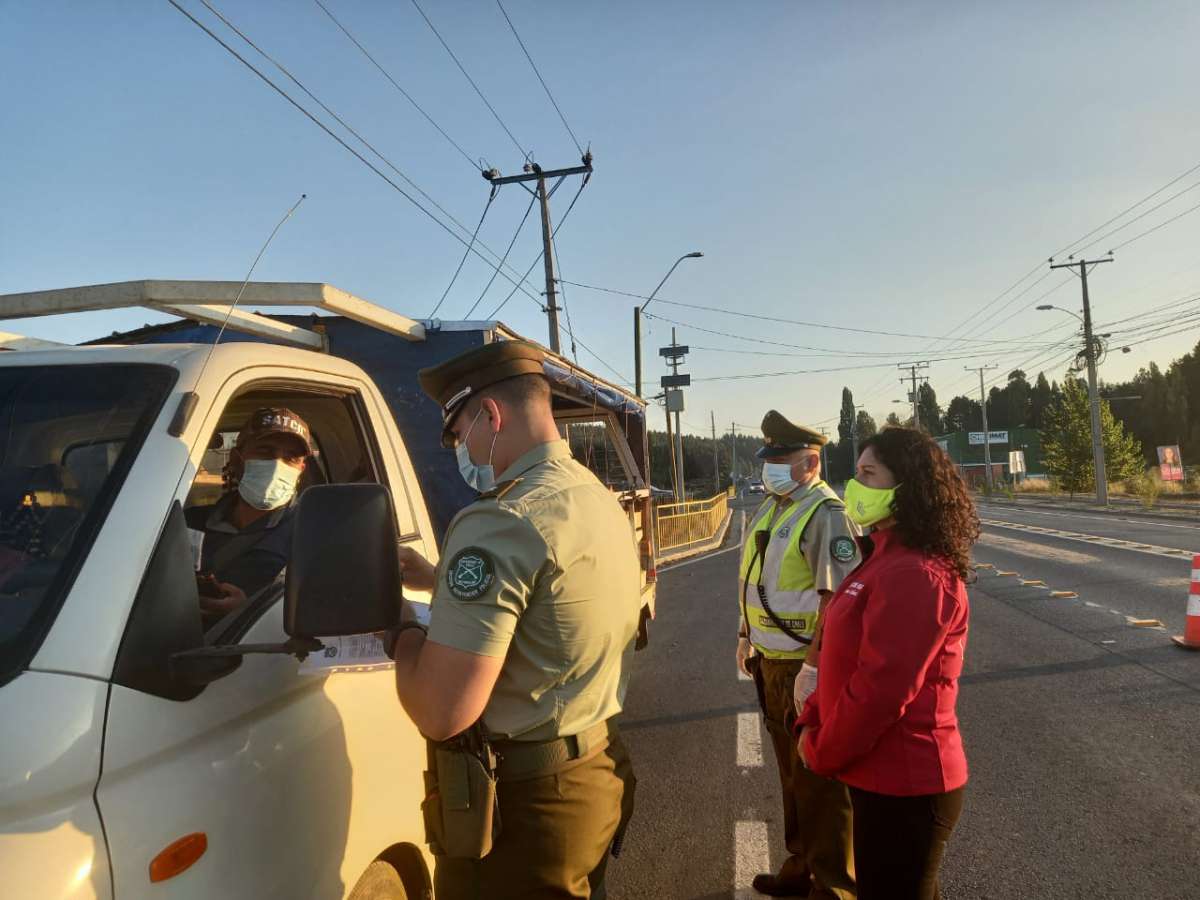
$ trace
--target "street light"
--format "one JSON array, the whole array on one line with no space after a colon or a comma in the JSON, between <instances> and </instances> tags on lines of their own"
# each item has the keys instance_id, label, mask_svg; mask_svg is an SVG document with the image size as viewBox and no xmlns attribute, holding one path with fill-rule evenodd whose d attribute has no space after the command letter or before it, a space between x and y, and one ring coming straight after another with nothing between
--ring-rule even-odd
<instances>
[{"instance_id":1,"label":"street light","mask_svg":"<svg viewBox=\"0 0 1200 900\"><path fill-rule=\"evenodd\" d=\"M641 342L641 314L654 298L676 268L683 260L703 257L703 252L693 251L682 256L675 262L644 303L634 308L635 375L635 389L638 396L642 396L642 365Z\"/></svg>"}]
</instances>

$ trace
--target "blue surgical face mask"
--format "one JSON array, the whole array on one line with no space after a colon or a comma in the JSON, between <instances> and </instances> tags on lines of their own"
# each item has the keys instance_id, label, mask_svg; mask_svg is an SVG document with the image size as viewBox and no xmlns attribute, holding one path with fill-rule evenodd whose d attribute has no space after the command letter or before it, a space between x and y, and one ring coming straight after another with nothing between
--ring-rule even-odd
<instances>
[{"instance_id":1,"label":"blue surgical face mask","mask_svg":"<svg viewBox=\"0 0 1200 900\"><path fill-rule=\"evenodd\" d=\"M273 510L283 507L291 501L295 494L296 485L302 470L281 460L269 459L251 459L244 462L244 470L238 485L238 492L242 499L251 506L260 510Z\"/></svg>"},{"instance_id":2,"label":"blue surgical face mask","mask_svg":"<svg viewBox=\"0 0 1200 900\"><path fill-rule=\"evenodd\" d=\"M481 465L474 463L471 459L467 445L467 441L474 427L483 411L481 407L463 439L459 441L455 449L460 474L468 486L481 493L491 490L495 485L495 474L491 461L494 448L499 432L494 435L491 447L489 451L489 460L487 464Z\"/></svg>"}]
</instances>

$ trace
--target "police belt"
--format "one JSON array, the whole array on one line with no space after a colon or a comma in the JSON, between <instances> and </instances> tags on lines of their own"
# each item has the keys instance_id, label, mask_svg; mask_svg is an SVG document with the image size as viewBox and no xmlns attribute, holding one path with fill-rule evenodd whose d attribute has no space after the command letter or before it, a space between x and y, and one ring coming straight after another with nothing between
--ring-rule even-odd
<instances>
[{"instance_id":1,"label":"police belt","mask_svg":"<svg viewBox=\"0 0 1200 900\"><path fill-rule=\"evenodd\" d=\"M492 740L491 745L498 758L496 773L499 781L505 782L528 780L557 773L572 767L572 763L581 762L606 748L615 737L617 730L615 722L609 719L575 735L540 742L515 740Z\"/></svg>"}]
</instances>

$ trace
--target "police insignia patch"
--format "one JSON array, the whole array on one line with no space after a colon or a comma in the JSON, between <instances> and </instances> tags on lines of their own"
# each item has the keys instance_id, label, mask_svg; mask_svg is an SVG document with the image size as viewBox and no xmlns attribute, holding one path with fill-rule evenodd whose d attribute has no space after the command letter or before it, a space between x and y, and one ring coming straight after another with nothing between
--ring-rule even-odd
<instances>
[{"instance_id":1,"label":"police insignia patch","mask_svg":"<svg viewBox=\"0 0 1200 900\"><path fill-rule=\"evenodd\" d=\"M468 601L480 598L489 590L495 579L494 565L489 555L480 548L470 547L459 552L450 562L446 570L447 585L452 595L458 600Z\"/></svg>"},{"instance_id":2,"label":"police insignia patch","mask_svg":"<svg viewBox=\"0 0 1200 900\"><path fill-rule=\"evenodd\" d=\"M854 558L857 552L857 546L852 538L845 536L838 536L831 542L830 549L831 555L839 562L848 562Z\"/></svg>"}]
</instances>

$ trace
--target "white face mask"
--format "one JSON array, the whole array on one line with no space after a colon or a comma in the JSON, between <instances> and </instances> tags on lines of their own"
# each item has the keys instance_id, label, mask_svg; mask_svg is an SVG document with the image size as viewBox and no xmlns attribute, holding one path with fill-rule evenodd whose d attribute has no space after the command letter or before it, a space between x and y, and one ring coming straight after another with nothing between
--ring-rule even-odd
<instances>
[{"instance_id":1,"label":"white face mask","mask_svg":"<svg viewBox=\"0 0 1200 900\"><path fill-rule=\"evenodd\" d=\"M491 461L494 448L499 432L495 433L489 453L489 460L487 464L481 465L474 463L471 459L467 445L467 441L474 427L483 411L481 407L463 439L459 441L455 449L459 470L461 475L468 486L481 493L491 490L495 485L495 473Z\"/></svg>"},{"instance_id":2,"label":"white face mask","mask_svg":"<svg viewBox=\"0 0 1200 900\"><path fill-rule=\"evenodd\" d=\"M792 464L765 462L763 466L762 479L764 486L771 492L777 495L786 496L792 493L802 486L810 483L813 479L812 474L806 474L802 482L798 482L792 478Z\"/></svg>"},{"instance_id":3,"label":"white face mask","mask_svg":"<svg viewBox=\"0 0 1200 900\"><path fill-rule=\"evenodd\" d=\"M785 496L791 493L800 486L792 477L791 472L792 466L787 463L779 463L765 462L762 471L762 481L767 490L776 495Z\"/></svg>"},{"instance_id":4,"label":"white face mask","mask_svg":"<svg viewBox=\"0 0 1200 900\"><path fill-rule=\"evenodd\" d=\"M252 459L245 461L243 473L239 481L238 492L242 499L251 506L260 510L274 510L282 507L291 501L295 493L295 489L302 470L281 460L266 460Z\"/></svg>"}]
</instances>

